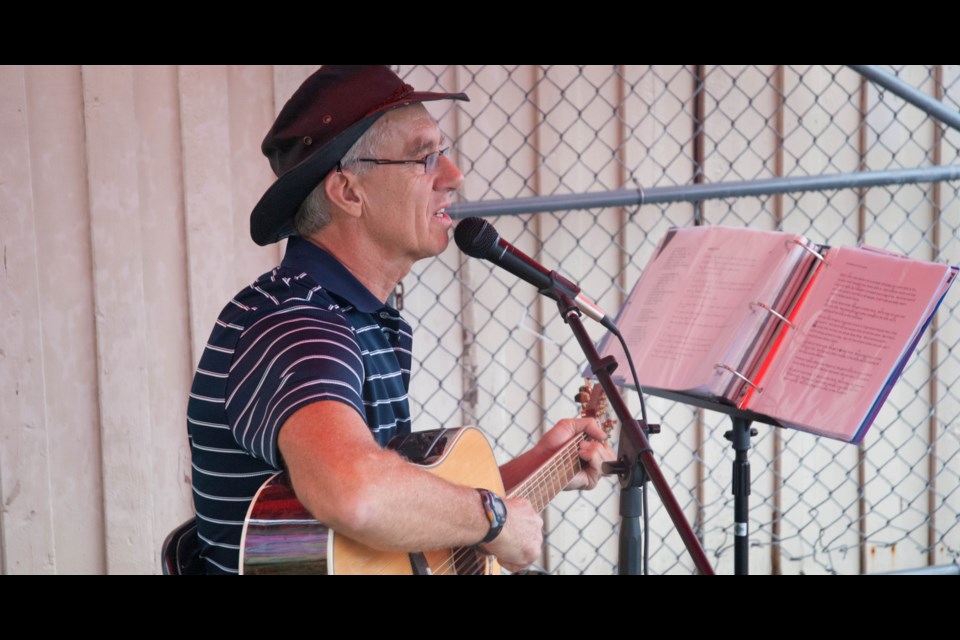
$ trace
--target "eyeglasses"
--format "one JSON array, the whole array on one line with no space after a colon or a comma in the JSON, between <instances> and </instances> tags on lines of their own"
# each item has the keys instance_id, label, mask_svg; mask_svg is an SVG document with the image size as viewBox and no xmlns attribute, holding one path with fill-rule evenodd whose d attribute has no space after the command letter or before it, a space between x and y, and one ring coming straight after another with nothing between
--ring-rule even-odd
<instances>
[{"instance_id":1,"label":"eyeglasses","mask_svg":"<svg viewBox=\"0 0 960 640\"><path fill-rule=\"evenodd\" d=\"M362 158L355 160L358 162L370 162L381 165L424 164L426 174L433 174L439 165L440 157L446 155L450 148L447 147L431 153L418 160L390 160L384 159Z\"/></svg>"}]
</instances>

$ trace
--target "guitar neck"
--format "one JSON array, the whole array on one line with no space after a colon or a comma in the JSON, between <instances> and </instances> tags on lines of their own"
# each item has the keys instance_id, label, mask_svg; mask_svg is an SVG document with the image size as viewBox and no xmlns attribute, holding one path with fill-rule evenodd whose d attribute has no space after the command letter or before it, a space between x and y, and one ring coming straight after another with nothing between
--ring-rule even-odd
<instances>
[{"instance_id":1,"label":"guitar neck","mask_svg":"<svg viewBox=\"0 0 960 640\"><path fill-rule=\"evenodd\" d=\"M579 446L585 436L581 434L573 438L527 478L507 493L509 498L523 497L529 500L537 512L543 511L554 497L559 494L581 469L579 454Z\"/></svg>"}]
</instances>

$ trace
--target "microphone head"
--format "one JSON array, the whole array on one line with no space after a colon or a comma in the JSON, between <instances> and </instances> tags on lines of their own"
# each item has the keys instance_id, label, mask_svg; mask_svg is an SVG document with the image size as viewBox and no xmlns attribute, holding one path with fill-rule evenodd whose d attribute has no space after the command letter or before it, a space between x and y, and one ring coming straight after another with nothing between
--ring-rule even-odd
<instances>
[{"instance_id":1,"label":"microphone head","mask_svg":"<svg viewBox=\"0 0 960 640\"><path fill-rule=\"evenodd\" d=\"M491 255L499 240L499 235L491 224L477 217L468 217L459 222L454 233L455 242L461 251L471 257L484 259Z\"/></svg>"}]
</instances>

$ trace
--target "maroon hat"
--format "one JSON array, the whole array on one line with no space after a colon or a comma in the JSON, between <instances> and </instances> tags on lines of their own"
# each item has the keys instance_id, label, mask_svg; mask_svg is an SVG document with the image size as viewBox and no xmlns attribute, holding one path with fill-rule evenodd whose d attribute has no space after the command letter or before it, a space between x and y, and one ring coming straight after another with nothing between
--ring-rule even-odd
<instances>
[{"instance_id":1,"label":"maroon hat","mask_svg":"<svg viewBox=\"0 0 960 640\"><path fill-rule=\"evenodd\" d=\"M387 111L414 103L447 99L470 100L464 93L417 92L385 65L325 65L306 79L284 106L262 144L262 149L278 178L265 193L251 213L250 226L252 239L262 247L294 234L293 219L302 202L374 122Z\"/></svg>"}]
</instances>

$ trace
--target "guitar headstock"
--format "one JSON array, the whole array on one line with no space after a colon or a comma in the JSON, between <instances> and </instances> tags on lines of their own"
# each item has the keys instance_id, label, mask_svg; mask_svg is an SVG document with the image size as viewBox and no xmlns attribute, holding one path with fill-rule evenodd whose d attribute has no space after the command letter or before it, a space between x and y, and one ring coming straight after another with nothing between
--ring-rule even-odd
<instances>
[{"instance_id":1,"label":"guitar headstock","mask_svg":"<svg viewBox=\"0 0 960 640\"><path fill-rule=\"evenodd\" d=\"M608 412L607 398L601 386L592 384L591 379L585 378L584 385L580 387L575 399L580 405L580 417L592 417L596 419L604 431L607 435L605 442L609 440L615 421L609 418Z\"/></svg>"}]
</instances>

